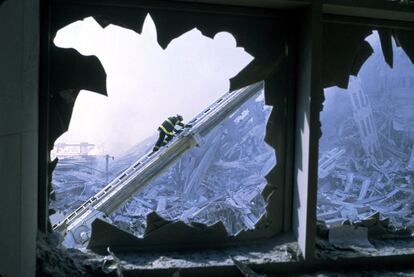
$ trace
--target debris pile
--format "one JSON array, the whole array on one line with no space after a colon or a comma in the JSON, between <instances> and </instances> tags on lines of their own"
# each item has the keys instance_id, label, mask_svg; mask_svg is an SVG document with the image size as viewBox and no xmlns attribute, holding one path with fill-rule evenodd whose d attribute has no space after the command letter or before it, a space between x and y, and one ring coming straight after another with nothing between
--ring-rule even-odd
<instances>
[{"instance_id":1,"label":"debris pile","mask_svg":"<svg viewBox=\"0 0 414 277\"><path fill-rule=\"evenodd\" d=\"M115 159L108 155L76 155L59 159L56 167L53 173L52 180L52 184L54 191L55 199L50 202L50 207L57 212L51 216L52 224L64 218L64 216L74 211L88 199L98 192L110 181L117 176L140 157L149 151L153 147L153 142L156 138L153 136L135 146L125 155Z\"/></svg>"},{"instance_id":2,"label":"debris pile","mask_svg":"<svg viewBox=\"0 0 414 277\"><path fill-rule=\"evenodd\" d=\"M90 197L98 192L105 184L107 172L105 172L105 156L72 156L74 157L60 159L53 173L52 182L55 198L56 200L50 202L50 208L54 209L61 217L56 219L57 220L61 219L64 215L73 211L80 206ZM52 223L54 221L52 217Z\"/></svg>"},{"instance_id":3,"label":"debris pile","mask_svg":"<svg viewBox=\"0 0 414 277\"><path fill-rule=\"evenodd\" d=\"M407 143L399 140L408 134L398 134L395 129L389 129L386 119L379 116L378 120L371 126L363 123L357 128L358 122L355 118L353 128L349 128L350 122L346 118L338 129L342 133L335 139L336 144L334 148L321 152L319 163L319 178L317 215L319 220L323 220L328 225L335 225L347 220L355 221L363 219L373 214L378 213L390 219L393 225L397 227L414 226L414 172L411 168L414 148ZM380 126L380 131L376 132L375 125Z\"/></svg>"},{"instance_id":4,"label":"debris pile","mask_svg":"<svg viewBox=\"0 0 414 277\"><path fill-rule=\"evenodd\" d=\"M105 266L106 260L112 261L111 256L101 256L89 251L81 251L77 249L66 249L61 246L62 237L56 233L50 233L46 235L39 231L37 235L36 252L36 276L52 277L55 276L103 276L107 274L113 274L107 276L116 276L114 267Z\"/></svg>"},{"instance_id":5,"label":"debris pile","mask_svg":"<svg viewBox=\"0 0 414 277\"><path fill-rule=\"evenodd\" d=\"M209 134L201 145L187 152L166 171L156 178L140 193L133 197L115 213L110 217L114 224L138 236L143 236L146 225L146 215L154 211L167 220L180 220L186 222L197 222L210 225L222 220L229 234L236 234L242 230L253 228L264 212L266 204L261 193L267 182L264 177L276 164L275 152L264 140L267 122L272 109L264 103L264 91L258 96L247 101ZM106 185L106 180L111 180L152 148L156 140L156 135L139 144L121 158L109 159L109 167L107 157L72 157L59 162L54 172L53 181L56 198L50 205L61 214L67 214L77 208L86 200Z\"/></svg>"},{"instance_id":6,"label":"debris pile","mask_svg":"<svg viewBox=\"0 0 414 277\"><path fill-rule=\"evenodd\" d=\"M404 255L413 254L414 240L414 226L403 228L397 228L391 224L389 219L381 219L382 216L377 212L371 216L363 220L354 222L347 220L341 225L332 226L329 229L322 220L317 222L317 236L316 240L317 256L324 259L333 259L349 257L394 255L399 254Z\"/></svg>"},{"instance_id":7,"label":"debris pile","mask_svg":"<svg viewBox=\"0 0 414 277\"><path fill-rule=\"evenodd\" d=\"M414 236L414 226L410 228L402 228L398 229L391 225L389 219L381 219L380 213L376 213L365 219L354 222L348 220L339 225L332 227L328 229L322 222L318 222L317 227L317 234L319 238L327 240L333 245L339 248L346 248L350 246L364 247L365 248L373 247L378 241L387 240L409 239Z\"/></svg>"},{"instance_id":8,"label":"debris pile","mask_svg":"<svg viewBox=\"0 0 414 277\"><path fill-rule=\"evenodd\" d=\"M325 93L326 99L325 108L321 115L322 129L323 135L320 142L317 218L330 227L341 224L345 221L356 222L377 214L382 219L387 219L394 228L402 228L414 225L414 73L414 67L398 48L394 54L397 58L395 68L391 69L383 62L378 42L373 45L376 54L367 61L358 78L351 78L347 92L337 88L328 89Z\"/></svg>"},{"instance_id":9,"label":"debris pile","mask_svg":"<svg viewBox=\"0 0 414 277\"><path fill-rule=\"evenodd\" d=\"M132 198L127 204L118 210L111 218L116 225L138 236L142 236L144 232L146 215L153 211L168 220L180 220L186 223L197 222L211 225L221 220L230 234L236 234L242 230L252 229L265 210L265 202L261 193L267 183L264 177L276 164L275 151L264 142L265 131L268 118L271 112L271 107L265 105L263 91L259 96L248 101L219 126L208 135L202 145L189 151L176 162L170 169L159 176L141 193Z\"/></svg>"}]
</instances>

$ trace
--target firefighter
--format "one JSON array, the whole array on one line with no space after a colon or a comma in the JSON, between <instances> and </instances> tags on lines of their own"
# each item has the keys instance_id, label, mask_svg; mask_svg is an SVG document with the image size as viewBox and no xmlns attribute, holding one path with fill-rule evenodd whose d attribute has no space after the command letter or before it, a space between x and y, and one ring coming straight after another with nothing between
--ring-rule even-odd
<instances>
[{"instance_id":1,"label":"firefighter","mask_svg":"<svg viewBox=\"0 0 414 277\"><path fill-rule=\"evenodd\" d=\"M177 125L183 128L190 128L193 126L191 125L182 123L183 119L182 115L177 114L176 116L172 116L167 118L158 128L159 133L159 137L153 149L153 153L154 152L158 151L160 147L165 145L177 134L181 133L182 130L178 130L174 127Z\"/></svg>"}]
</instances>

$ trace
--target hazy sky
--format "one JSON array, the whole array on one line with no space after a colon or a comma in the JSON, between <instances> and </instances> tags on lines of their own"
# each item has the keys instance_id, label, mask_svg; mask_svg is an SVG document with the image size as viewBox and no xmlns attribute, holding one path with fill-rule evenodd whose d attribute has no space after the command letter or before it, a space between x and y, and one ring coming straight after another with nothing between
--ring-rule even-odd
<instances>
[{"instance_id":1,"label":"hazy sky","mask_svg":"<svg viewBox=\"0 0 414 277\"><path fill-rule=\"evenodd\" d=\"M394 39L392 39L392 44L394 56L393 68L389 67L384 58L381 46L379 35L377 31L372 31L374 32L365 39L371 46L374 52L372 54L365 62L362 66L357 76L361 78L363 90L371 83L371 91L366 89L365 93L370 92L379 93L375 90L372 90L373 84L380 85L380 83L376 81L378 76L391 76L394 74L399 74L403 75L414 71L414 66L407 55L402 48L398 47ZM342 95L349 96L348 90L336 87L331 87L324 90L325 96L324 108L321 115L322 121L332 119L332 114L337 113L339 106L348 105L350 108L351 104L349 97L344 98ZM350 76L351 83L354 77ZM368 97L373 97L373 95L368 95Z\"/></svg>"},{"instance_id":2,"label":"hazy sky","mask_svg":"<svg viewBox=\"0 0 414 277\"><path fill-rule=\"evenodd\" d=\"M104 30L93 18L87 18L69 25L59 31L54 41L58 47L73 48L85 55L96 55L103 65L107 74L108 97L87 91L81 91L76 101L69 130L59 138L57 142L79 143L85 141L103 148L105 153L117 155L149 136L155 133L158 126L166 117L179 113L184 116L184 121L188 121L229 89L229 79L234 76L254 58L236 45L236 41L230 33L220 32L212 39L203 36L200 31L194 29L173 40L164 51L158 44L156 38L156 28L150 16L147 16L141 35L131 30L112 25L107 26Z\"/></svg>"}]
</instances>

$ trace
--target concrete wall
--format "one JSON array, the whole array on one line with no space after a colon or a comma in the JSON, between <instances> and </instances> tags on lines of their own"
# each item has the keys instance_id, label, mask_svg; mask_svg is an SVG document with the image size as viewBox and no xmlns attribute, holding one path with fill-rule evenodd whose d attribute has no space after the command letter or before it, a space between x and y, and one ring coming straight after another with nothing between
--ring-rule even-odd
<instances>
[{"instance_id":1,"label":"concrete wall","mask_svg":"<svg viewBox=\"0 0 414 277\"><path fill-rule=\"evenodd\" d=\"M294 167L294 184L292 228L305 259L313 259L315 254L316 216L317 174L318 164L319 120L319 111L322 107L323 97L321 82L321 52L322 18L321 1L315 1L310 8L307 9L302 25L303 26L299 40L298 82L297 87L296 120L295 160Z\"/></svg>"},{"instance_id":2,"label":"concrete wall","mask_svg":"<svg viewBox=\"0 0 414 277\"><path fill-rule=\"evenodd\" d=\"M38 0L6 0L0 7L0 185L1 189L0 198L0 276L35 276L35 250L37 218L37 145L38 105L37 101L38 89Z\"/></svg>"}]
</instances>

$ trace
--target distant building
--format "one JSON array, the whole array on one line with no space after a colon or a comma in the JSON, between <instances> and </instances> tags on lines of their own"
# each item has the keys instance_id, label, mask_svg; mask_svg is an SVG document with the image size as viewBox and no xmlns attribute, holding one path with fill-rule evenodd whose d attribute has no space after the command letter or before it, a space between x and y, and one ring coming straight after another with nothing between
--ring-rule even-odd
<instances>
[{"instance_id":1,"label":"distant building","mask_svg":"<svg viewBox=\"0 0 414 277\"><path fill-rule=\"evenodd\" d=\"M95 144L90 144L86 142L82 142L82 143L75 144L65 143L58 143L56 144L54 149L51 154L53 156L60 158L70 157L77 156L87 156L92 154L91 151L95 148Z\"/></svg>"},{"instance_id":2,"label":"distant building","mask_svg":"<svg viewBox=\"0 0 414 277\"><path fill-rule=\"evenodd\" d=\"M374 122L372 108L369 100L367 94L365 94L362 88L360 78L351 78L349 85L349 90L348 90L351 100L354 120L358 128L362 146L367 156L370 157L374 156L375 157L382 156L382 151L379 144L379 141L376 127Z\"/></svg>"}]
</instances>

